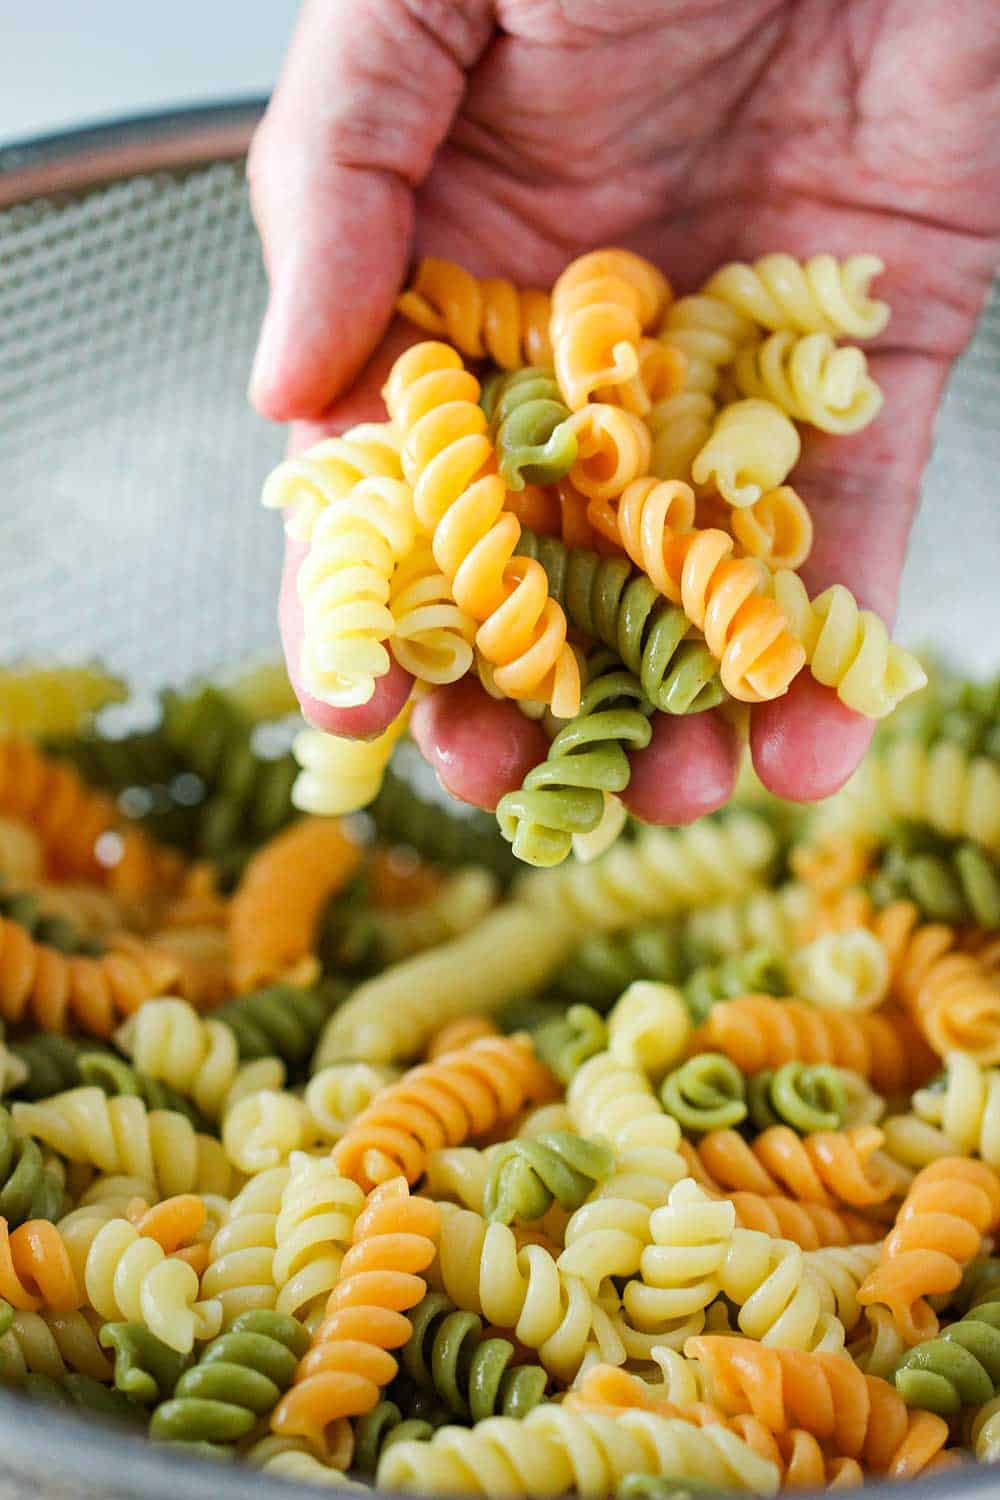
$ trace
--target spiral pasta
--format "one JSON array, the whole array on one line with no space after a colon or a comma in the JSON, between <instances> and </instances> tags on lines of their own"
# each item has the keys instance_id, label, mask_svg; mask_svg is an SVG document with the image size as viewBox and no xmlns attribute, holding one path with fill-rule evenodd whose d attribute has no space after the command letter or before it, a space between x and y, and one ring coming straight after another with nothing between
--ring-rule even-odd
<instances>
[{"instance_id":1,"label":"spiral pasta","mask_svg":"<svg viewBox=\"0 0 1000 1500\"><path fill-rule=\"evenodd\" d=\"M744 397L768 399L789 416L832 434L855 433L873 421L883 404L882 392L868 373L864 353L855 346L837 347L830 336L822 331L797 337L790 329L780 329L756 345L739 350L733 366L734 380Z\"/></svg>"},{"instance_id":2,"label":"spiral pasta","mask_svg":"<svg viewBox=\"0 0 1000 1500\"><path fill-rule=\"evenodd\" d=\"M914 1477L927 1467L948 1440L947 1424L928 1413L909 1413L894 1388L876 1376L865 1375L849 1361L832 1354L755 1347L739 1340L716 1336L703 1336L690 1340L686 1352L699 1363L709 1379L714 1397L726 1413L751 1413L771 1431L780 1434L794 1425L819 1438L835 1453L863 1460L873 1471L895 1478Z\"/></svg>"},{"instance_id":3,"label":"spiral pasta","mask_svg":"<svg viewBox=\"0 0 1000 1500\"><path fill-rule=\"evenodd\" d=\"M526 1037L504 1039L484 1038L436 1061L413 1068L399 1082L386 1087L354 1121L332 1151L338 1170L367 1188L401 1173L411 1185L423 1172L428 1152L459 1143L470 1134L483 1134L502 1121L512 1119L527 1102L548 1098L554 1082L547 1069L538 1062Z\"/></svg>"},{"instance_id":4,"label":"spiral pasta","mask_svg":"<svg viewBox=\"0 0 1000 1500\"><path fill-rule=\"evenodd\" d=\"M925 840L905 834L894 839L882 852L878 872L873 882L873 897L881 904L908 898L916 903L924 919L952 923L972 923L985 931L997 931L1000 927L1000 861L970 842L934 846Z\"/></svg>"},{"instance_id":5,"label":"spiral pasta","mask_svg":"<svg viewBox=\"0 0 1000 1500\"><path fill-rule=\"evenodd\" d=\"M651 455L651 439L645 423L635 414L603 402L590 402L571 415L566 424L577 445L577 454L567 477L576 492L592 502L607 502L618 497L630 482L648 472Z\"/></svg>"},{"instance_id":6,"label":"spiral pasta","mask_svg":"<svg viewBox=\"0 0 1000 1500\"><path fill-rule=\"evenodd\" d=\"M765 328L775 331L787 328L802 335L821 331L836 336L871 338L883 330L889 318L889 306L868 296L871 281L885 269L878 257L868 254L855 254L838 263L831 254L816 255L801 264L788 254L769 254L751 264L735 262L721 268L705 283L704 294Z\"/></svg>"},{"instance_id":7,"label":"spiral pasta","mask_svg":"<svg viewBox=\"0 0 1000 1500\"><path fill-rule=\"evenodd\" d=\"M915 1117L935 1129L941 1148L937 1154L954 1154L977 1155L993 1168L1000 1168L1000 1068L982 1068L973 1057L959 1051L946 1055L944 1076L940 1086L933 1084L912 1096Z\"/></svg>"},{"instance_id":8,"label":"spiral pasta","mask_svg":"<svg viewBox=\"0 0 1000 1500\"><path fill-rule=\"evenodd\" d=\"M550 592L565 609L569 622L620 655L625 666L638 677L644 694L655 709L670 713L696 712L716 705L723 697L715 658L694 632L684 611L662 599L649 579L619 557L600 558L597 553L523 530L518 545L518 553L537 558L546 572Z\"/></svg>"},{"instance_id":9,"label":"spiral pasta","mask_svg":"<svg viewBox=\"0 0 1000 1500\"><path fill-rule=\"evenodd\" d=\"M964 1406L982 1406L994 1399L1000 1379L1000 1302L986 1302L979 1305L944 1330L939 1337L917 1344L904 1353L894 1372L894 1384L908 1405L949 1417L957 1413Z\"/></svg>"},{"instance_id":10,"label":"spiral pasta","mask_svg":"<svg viewBox=\"0 0 1000 1500\"><path fill-rule=\"evenodd\" d=\"M722 1053L705 1052L689 1059L671 1072L663 1081L660 1095L665 1111L675 1119L686 1132L703 1132L723 1129L741 1123L747 1116L746 1087L742 1073Z\"/></svg>"},{"instance_id":11,"label":"spiral pasta","mask_svg":"<svg viewBox=\"0 0 1000 1500\"><path fill-rule=\"evenodd\" d=\"M402 480L398 440L390 424L369 423L357 426L338 436L325 439L304 452L279 464L266 479L260 501L265 507L285 509L288 513L287 527L289 534L300 540L309 540L318 519L331 504L345 500L362 480L377 479Z\"/></svg>"},{"instance_id":12,"label":"spiral pasta","mask_svg":"<svg viewBox=\"0 0 1000 1500\"><path fill-rule=\"evenodd\" d=\"M796 428L782 409L769 400L750 398L724 406L716 419L711 434L692 462L691 473L693 482L701 487L712 484L729 504L737 508L753 505L765 494L783 484L800 456L801 444Z\"/></svg>"},{"instance_id":13,"label":"spiral pasta","mask_svg":"<svg viewBox=\"0 0 1000 1500\"><path fill-rule=\"evenodd\" d=\"M148 1111L140 1099L128 1096L109 1098L98 1087L79 1087L37 1103L14 1103L12 1114L17 1132L43 1142L71 1161L87 1162L106 1173L128 1173L144 1182L156 1184L165 1196L194 1191L227 1194L234 1178L219 1141L196 1133L185 1116L168 1111Z\"/></svg>"},{"instance_id":14,"label":"spiral pasta","mask_svg":"<svg viewBox=\"0 0 1000 1500\"><path fill-rule=\"evenodd\" d=\"M63 1200L63 1185L58 1174L47 1166L36 1143L29 1139L20 1138L15 1132L11 1117L5 1109L0 1108L0 1213L10 1227L15 1227L29 1219L56 1219L60 1216Z\"/></svg>"},{"instance_id":15,"label":"spiral pasta","mask_svg":"<svg viewBox=\"0 0 1000 1500\"><path fill-rule=\"evenodd\" d=\"M341 1176L331 1163L293 1152L290 1161L290 1176L281 1194L281 1207L275 1225L275 1254L271 1269L278 1292L275 1305L277 1312L298 1317L309 1323L338 1281L344 1253L348 1247L356 1219L364 1204L364 1195L355 1183Z\"/></svg>"},{"instance_id":16,"label":"spiral pasta","mask_svg":"<svg viewBox=\"0 0 1000 1500\"><path fill-rule=\"evenodd\" d=\"M607 1027L598 1013L589 1006L577 1005L568 1008L565 1014L542 1022L532 1033L532 1040L536 1051L542 1060L563 1084L568 1084L577 1071L588 1058L606 1050L608 1042Z\"/></svg>"},{"instance_id":17,"label":"spiral pasta","mask_svg":"<svg viewBox=\"0 0 1000 1500\"><path fill-rule=\"evenodd\" d=\"M860 1290L858 1300L865 1308L880 1303L888 1308L904 1341L911 1345L936 1334L939 1322L927 1296L952 1291L960 1283L963 1266L976 1255L982 1238L1000 1219L1000 1180L988 1165L963 1158L945 1157L924 1168L913 1181L897 1217L896 1226L883 1244L880 1260Z\"/></svg>"},{"instance_id":18,"label":"spiral pasta","mask_svg":"<svg viewBox=\"0 0 1000 1500\"><path fill-rule=\"evenodd\" d=\"M635 380L639 372L639 345L642 333L654 327L671 293L664 275L640 257L623 250L595 251L576 259L562 273L552 290L550 331L556 375L566 403L576 412L598 392L624 400L641 415L649 407L649 398L642 383Z\"/></svg>"},{"instance_id":19,"label":"spiral pasta","mask_svg":"<svg viewBox=\"0 0 1000 1500\"><path fill-rule=\"evenodd\" d=\"M73 666L31 664L7 666L0 670L0 733L9 735L47 737L74 733L100 709L111 703L122 702L128 696L125 684L96 663Z\"/></svg>"},{"instance_id":20,"label":"spiral pasta","mask_svg":"<svg viewBox=\"0 0 1000 1500\"><path fill-rule=\"evenodd\" d=\"M202 1018L187 1002L169 997L148 1003L117 1031L116 1042L149 1078L162 1081L192 1101L207 1119L221 1119L243 1088L241 1081L251 1074L255 1087L281 1087L286 1072L280 1061L240 1065L237 1040L232 1030L220 1021Z\"/></svg>"},{"instance_id":21,"label":"spiral pasta","mask_svg":"<svg viewBox=\"0 0 1000 1500\"><path fill-rule=\"evenodd\" d=\"M394 632L394 618L388 606L392 571L413 549L416 533L414 498L408 485L398 479L374 478L361 480L346 496L331 503L314 522L308 553L299 567L296 584L304 622L299 664L303 684L313 696L341 708L369 702L376 680L389 670L390 656L384 643Z\"/></svg>"},{"instance_id":22,"label":"spiral pasta","mask_svg":"<svg viewBox=\"0 0 1000 1500\"><path fill-rule=\"evenodd\" d=\"M443 344L427 343L410 350L394 364L384 394L388 410L403 437L403 469L413 486L413 503L418 524L431 537L433 553L461 610L481 623L475 641L493 666L496 686L505 695L549 702L559 717L575 713L579 699L579 673L575 657L566 642L565 615L548 593L543 570L529 560L512 558L521 530L515 517L504 513L504 483L491 469L495 454L485 431L486 417L477 404L480 385L462 366L460 357Z\"/></svg>"},{"instance_id":23,"label":"spiral pasta","mask_svg":"<svg viewBox=\"0 0 1000 1500\"><path fill-rule=\"evenodd\" d=\"M222 1309L222 1327L228 1327L242 1314L259 1309L273 1309L278 1298L273 1268L277 1220L283 1191L289 1179L290 1169L284 1166L256 1174L231 1202L226 1220L217 1230L209 1245L208 1264L202 1277L202 1294L218 1302Z\"/></svg>"},{"instance_id":24,"label":"spiral pasta","mask_svg":"<svg viewBox=\"0 0 1000 1500\"><path fill-rule=\"evenodd\" d=\"M400 1355L401 1369L419 1388L436 1393L456 1416L477 1422L496 1415L520 1419L540 1403L548 1382L546 1373L538 1364L512 1364L516 1351L509 1339L485 1336L481 1319L476 1314L460 1310L442 1293L429 1292L411 1314L412 1332Z\"/></svg>"},{"instance_id":25,"label":"spiral pasta","mask_svg":"<svg viewBox=\"0 0 1000 1500\"><path fill-rule=\"evenodd\" d=\"M433 257L422 257L410 286L398 297L397 310L412 323L436 337L445 338L471 359L491 358L504 370L515 370L524 365L546 363L552 357L549 336L550 299L548 293L534 288L522 289L501 278L477 278L456 263Z\"/></svg>"},{"instance_id":26,"label":"spiral pasta","mask_svg":"<svg viewBox=\"0 0 1000 1500\"><path fill-rule=\"evenodd\" d=\"M55 1380L61 1380L72 1371L103 1382L110 1381L114 1372L98 1338L98 1324L94 1314L81 1310L59 1312L43 1309L39 1311L15 1310L12 1314L9 1328L0 1338L0 1355L5 1380L21 1383L29 1374L40 1374Z\"/></svg>"},{"instance_id":27,"label":"spiral pasta","mask_svg":"<svg viewBox=\"0 0 1000 1500\"><path fill-rule=\"evenodd\" d=\"M479 1424L473 1433L454 1427L440 1428L427 1443L401 1442L389 1446L379 1464L375 1482L389 1489L431 1495L445 1491L491 1496L555 1496L567 1493L595 1496L612 1492L627 1474L668 1474L678 1479L692 1474L726 1488L744 1488L767 1495L776 1492L779 1466L758 1456L745 1441L717 1424L700 1429L685 1421L639 1410L608 1414L596 1411L570 1411L545 1403L520 1422L500 1416Z\"/></svg>"},{"instance_id":28,"label":"spiral pasta","mask_svg":"<svg viewBox=\"0 0 1000 1500\"><path fill-rule=\"evenodd\" d=\"M372 803L379 795L390 756L408 726L409 714L406 709L374 740L351 739L308 729L301 731L295 738L294 751L300 770L293 789L294 804L305 812L329 817L354 812Z\"/></svg>"},{"instance_id":29,"label":"spiral pasta","mask_svg":"<svg viewBox=\"0 0 1000 1500\"><path fill-rule=\"evenodd\" d=\"M914 1087L927 1079L934 1065L916 1030L902 1013L884 1008L879 1013L855 1015L824 1010L794 1000L780 1001L764 995L750 995L717 1004L704 1024L692 1035L691 1053L707 1049L723 1052L746 1074L789 1062L830 1063L868 1077L879 1092L890 1093Z\"/></svg>"},{"instance_id":30,"label":"spiral pasta","mask_svg":"<svg viewBox=\"0 0 1000 1500\"><path fill-rule=\"evenodd\" d=\"M797 569L806 561L812 550L813 524L808 510L796 491L790 485L782 485L765 493L750 506L733 509L730 514L730 523L734 539L746 554L761 561L770 569Z\"/></svg>"},{"instance_id":31,"label":"spiral pasta","mask_svg":"<svg viewBox=\"0 0 1000 1500\"><path fill-rule=\"evenodd\" d=\"M823 934L794 952L788 959L788 974L795 993L805 1000L818 1006L855 1012L871 1010L879 1005L887 993L890 978L888 954L877 936L862 927Z\"/></svg>"},{"instance_id":32,"label":"spiral pasta","mask_svg":"<svg viewBox=\"0 0 1000 1500\"><path fill-rule=\"evenodd\" d=\"M493 1148L483 1195L483 1213L489 1221L509 1224L516 1218L525 1223L542 1218L555 1201L565 1211L576 1210L587 1199L599 1182L610 1174L615 1164L611 1150L601 1142L588 1140L573 1133L557 1131L508 1141Z\"/></svg>"},{"instance_id":33,"label":"spiral pasta","mask_svg":"<svg viewBox=\"0 0 1000 1500\"><path fill-rule=\"evenodd\" d=\"M389 607L395 623L389 645L393 655L401 666L422 681L436 685L457 681L472 665L476 623L453 602L445 576L439 569L429 545L425 543L416 547L395 569L390 584Z\"/></svg>"},{"instance_id":34,"label":"spiral pasta","mask_svg":"<svg viewBox=\"0 0 1000 1500\"><path fill-rule=\"evenodd\" d=\"M441 1216L430 1201L410 1197L405 1181L399 1177L374 1188L354 1226L351 1248L343 1259L339 1281L331 1293L323 1322L319 1325L310 1350L298 1366L294 1384L274 1409L270 1423L275 1434L305 1437L318 1452L326 1452L327 1431L338 1418L370 1411L379 1399L379 1390L395 1376L398 1364L389 1351L402 1347L410 1337L411 1325L405 1314L425 1295L426 1284L420 1273L433 1261Z\"/></svg>"},{"instance_id":35,"label":"spiral pasta","mask_svg":"<svg viewBox=\"0 0 1000 1500\"><path fill-rule=\"evenodd\" d=\"M666 598L682 606L689 619L704 632L708 648L720 662L723 687L739 701L756 702L781 695L805 662L805 648L791 634L781 608L764 594L766 571L753 559L732 560L733 539L721 530L692 530L694 495L687 485L648 478L636 480L625 489L616 512L609 509L595 518L603 531L619 541L633 562L642 569Z\"/></svg>"},{"instance_id":36,"label":"spiral pasta","mask_svg":"<svg viewBox=\"0 0 1000 1500\"><path fill-rule=\"evenodd\" d=\"M570 854L574 836L593 832L602 818L605 794L621 792L628 784L631 768L624 748L643 749L653 735L649 719L652 707L645 699L639 681L608 653L596 652L587 662L587 683L582 695L579 712L552 740L546 759L528 772L520 789L502 796L497 806L497 819L504 837L510 841L518 858L535 866L550 867L559 863Z\"/></svg>"},{"instance_id":37,"label":"spiral pasta","mask_svg":"<svg viewBox=\"0 0 1000 1500\"><path fill-rule=\"evenodd\" d=\"M845 1123L848 1107L845 1071L826 1064L811 1065L789 1061L776 1070L767 1069L753 1075L748 1083L748 1114L753 1125L762 1132L777 1126L790 1127L802 1135L839 1130ZM860 1088L865 1089L864 1081L859 1079Z\"/></svg>"},{"instance_id":38,"label":"spiral pasta","mask_svg":"<svg viewBox=\"0 0 1000 1500\"><path fill-rule=\"evenodd\" d=\"M323 1025L342 996L342 991L336 983L327 980L312 989L286 984L279 984L252 991L216 1009L212 1018L225 1024L235 1034L241 1060L265 1060L276 1055L291 1067L301 1065L312 1051Z\"/></svg>"},{"instance_id":39,"label":"spiral pasta","mask_svg":"<svg viewBox=\"0 0 1000 1500\"><path fill-rule=\"evenodd\" d=\"M551 370L536 366L529 366L504 377L488 391L484 385L482 402L490 420L497 456L498 471L510 491L522 492L526 484L552 485L571 469L577 457L577 435L567 420L570 414Z\"/></svg>"},{"instance_id":40,"label":"spiral pasta","mask_svg":"<svg viewBox=\"0 0 1000 1500\"><path fill-rule=\"evenodd\" d=\"M188 1353L196 1340L212 1338L221 1327L222 1309L218 1302L199 1301L199 1279L193 1268L177 1257L167 1256L153 1238L141 1236L127 1220L113 1218L98 1229L87 1255L84 1277L87 1294L97 1313L106 1320L126 1319L142 1322L159 1340L181 1353Z\"/></svg>"},{"instance_id":41,"label":"spiral pasta","mask_svg":"<svg viewBox=\"0 0 1000 1500\"><path fill-rule=\"evenodd\" d=\"M926 673L913 655L891 641L884 623L874 612L860 609L849 590L837 583L811 601L799 576L784 568L773 574L773 592L794 637L802 643L813 676L820 682L835 689L843 704L871 718L882 719L903 699L923 687L927 680Z\"/></svg>"}]
</instances>

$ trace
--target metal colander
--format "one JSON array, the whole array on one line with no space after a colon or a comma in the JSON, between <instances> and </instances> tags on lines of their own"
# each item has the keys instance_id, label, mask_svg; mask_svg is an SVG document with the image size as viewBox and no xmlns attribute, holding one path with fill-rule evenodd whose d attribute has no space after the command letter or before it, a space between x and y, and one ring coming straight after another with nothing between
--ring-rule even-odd
<instances>
[{"instance_id":1,"label":"metal colander","mask_svg":"<svg viewBox=\"0 0 1000 1500\"><path fill-rule=\"evenodd\" d=\"M100 658L140 687L155 687L276 646L275 601L279 570L279 523L257 505L262 478L281 452L283 434L254 417L243 395L266 289L246 196L243 154L259 105L240 105L124 123L0 152L0 657ZM904 589L899 633L979 670L1000 665L997 563L1000 553L1000 511L993 494L1000 465L1000 297L996 291L974 344L956 372L945 403ZM222 1500L302 1494L302 1487L175 1456L0 1392L0 1500L151 1497ZM989 1470L971 1471L908 1487L907 1495L974 1495L991 1486Z\"/></svg>"}]
</instances>

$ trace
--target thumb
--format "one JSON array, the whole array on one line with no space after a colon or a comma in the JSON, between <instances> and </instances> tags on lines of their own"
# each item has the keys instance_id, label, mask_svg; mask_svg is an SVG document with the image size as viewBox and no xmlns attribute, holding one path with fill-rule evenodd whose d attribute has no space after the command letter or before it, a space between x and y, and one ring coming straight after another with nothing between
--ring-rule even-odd
<instances>
[{"instance_id":1,"label":"thumb","mask_svg":"<svg viewBox=\"0 0 1000 1500\"><path fill-rule=\"evenodd\" d=\"M402 0L306 0L273 99L253 141L248 166L252 207L262 239L271 292L251 377L250 397L261 414L277 420L318 416L360 369L386 326L409 258L413 224L413 190L427 174L463 95L466 71L475 63L492 34L492 6L485 0L420 8Z\"/></svg>"}]
</instances>

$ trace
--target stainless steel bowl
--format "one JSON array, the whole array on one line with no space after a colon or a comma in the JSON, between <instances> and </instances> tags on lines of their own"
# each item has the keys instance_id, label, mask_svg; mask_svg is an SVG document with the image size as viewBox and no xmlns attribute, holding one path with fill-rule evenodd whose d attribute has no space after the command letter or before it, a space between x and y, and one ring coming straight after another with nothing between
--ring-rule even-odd
<instances>
[{"instance_id":1,"label":"stainless steel bowl","mask_svg":"<svg viewBox=\"0 0 1000 1500\"><path fill-rule=\"evenodd\" d=\"M279 568L279 525L256 504L262 478L281 451L283 435L251 414L244 393L266 286L244 188L244 152L260 104L249 102L127 121L0 151L0 657L99 658L149 689L276 646L275 600ZM1000 464L1000 298L996 290L975 342L956 373L944 407L905 586L899 629L912 643L928 642L976 670L1000 665L997 565L1000 554L1000 510L993 495ZM215 1500L292 1495L303 1488L170 1453L0 1390L0 1500L32 1496ZM971 1469L910 1487L913 1496L972 1496L1000 1489L990 1470Z\"/></svg>"}]
</instances>

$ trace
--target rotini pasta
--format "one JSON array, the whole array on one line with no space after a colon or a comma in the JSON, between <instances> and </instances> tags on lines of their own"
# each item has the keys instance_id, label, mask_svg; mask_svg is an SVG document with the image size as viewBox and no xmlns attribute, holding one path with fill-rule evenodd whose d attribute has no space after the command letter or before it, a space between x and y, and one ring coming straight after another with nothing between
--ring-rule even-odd
<instances>
[{"instance_id":1,"label":"rotini pasta","mask_svg":"<svg viewBox=\"0 0 1000 1500\"><path fill-rule=\"evenodd\" d=\"M885 268L875 255L856 254L839 263L829 254L816 255L802 264L787 254L769 254L750 265L738 261L720 268L707 282L703 293L765 328L775 331L787 328L801 334L824 332L837 336L871 338L883 330L889 318L889 306L868 296L871 281Z\"/></svg>"},{"instance_id":2,"label":"rotini pasta","mask_svg":"<svg viewBox=\"0 0 1000 1500\"><path fill-rule=\"evenodd\" d=\"M451 596L447 580L437 565L429 545L425 543L414 549L396 568L391 578L389 603L394 625L389 647L398 663L421 681L437 685L455 681L464 676L472 664L476 622L456 605Z\"/></svg>"},{"instance_id":3,"label":"rotini pasta","mask_svg":"<svg viewBox=\"0 0 1000 1500\"><path fill-rule=\"evenodd\" d=\"M398 299L397 310L424 331L452 342L464 354L472 359L492 358L502 369L517 370L521 365L545 363L552 357L549 335L550 298L547 292L535 289L520 289L502 278L476 278L454 262L426 256L419 263L412 283Z\"/></svg>"},{"instance_id":4,"label":"rotini pasta","mask_svg":"<svg viewBox=\"0 0 1000 1500\"><path fill-rule=\"evenodd\" d=\"M642 333L655 326L671 293L665 277L648 262L626 250L594 251L573 261L557 280L552 292L550 333L556 374L565 402L576 412L595 394L620 396L642 415L650 403L643 384L635 379L639 372L639 346Z\"/></svg>"},{"instance_id":5,"label":"rotini pasta","mask_svg":"<svg viewBox=\"0 0 1000 1500\"><path fill-rule=\"evenodd\" d=\"M287 528L291 535L301 540L309 540L317 520L331 504L345 500L362 480L381 479L402 480L398 440L390 424L372 424L357 426L339 436L326 439L296 457L285 460L271 472L264 484L260 502L267 507L288 511Z\"/></svg>"},{"instance_id":6,"label":"rotini pasta","mask_svg":"<svg viewBox=\"0 0 1000 1500\"><path fill-rule=\"evenodd\" d=\"M784 483L800 455L801 443L794 425L779 406L768 400L746 399L723 407L716 419L711 434L692 462L692 481L699 486L713 485L727 502L735 508L751 506L768 493Z\"/></svg>"},{"instance_id":7,"label":"rotini pasta","mask_svg":"<svg viewBox=\"0 0 1000 1500\"><path fill-rule=\"evenodd\" d=\"M789 416L832 434L855 433L876 418L884 400L881 391L868 373L864 353L855 346L837 347L828 333L818 332L797 337L790 329L781 329L754 346L739 350L732 369L736 383L744 397L768 399Z\"/></svg>"}]
</instances>

